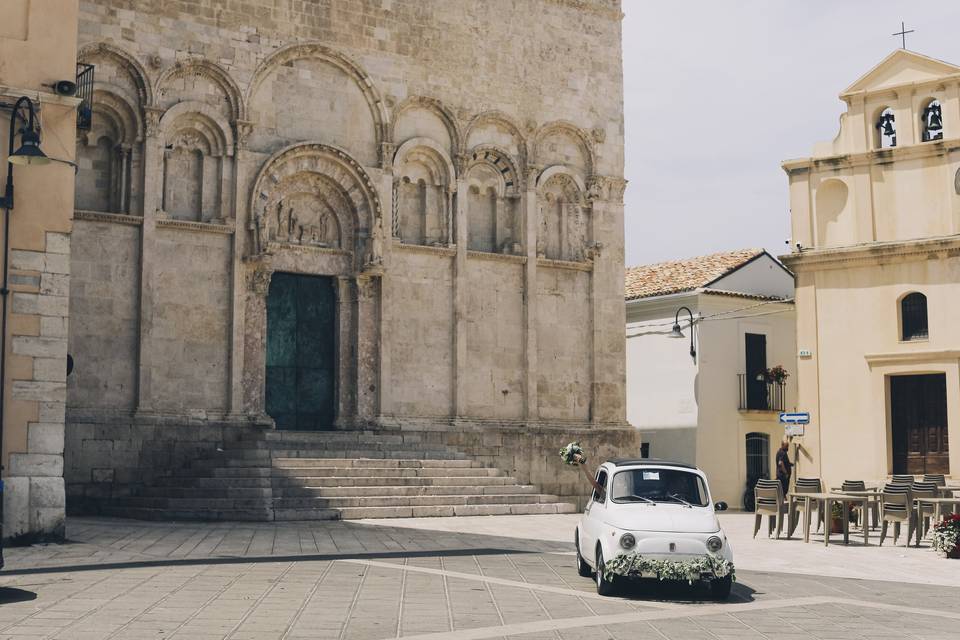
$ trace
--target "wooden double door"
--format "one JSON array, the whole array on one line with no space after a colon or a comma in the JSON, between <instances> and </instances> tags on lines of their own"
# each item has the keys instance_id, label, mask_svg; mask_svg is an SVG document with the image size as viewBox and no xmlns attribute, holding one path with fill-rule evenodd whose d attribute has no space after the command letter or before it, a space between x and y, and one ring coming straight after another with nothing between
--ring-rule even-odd
<instances>
[{"instance_id":1,"label":"wooden double door","mask_svg":"<svg viewBox=\"0 0 960 640\"><path fill-rule=\"evenodd\" d=\"M900 474L949 473L946 382L945 373L933 374L892 376L890 380L893 457L893 473Z\"/></svg>"}]
</instances>

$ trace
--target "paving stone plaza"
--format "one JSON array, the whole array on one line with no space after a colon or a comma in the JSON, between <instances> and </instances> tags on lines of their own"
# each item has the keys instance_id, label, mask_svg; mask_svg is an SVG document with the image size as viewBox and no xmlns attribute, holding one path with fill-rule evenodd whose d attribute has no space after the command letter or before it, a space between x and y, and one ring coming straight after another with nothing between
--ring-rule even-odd
<instances>
[{"instance_id":1,"label":"paving stone plaza","mask_svg":"<svg viewBox=\"0 0 960 640\"><path fill-rule=\"evenodd\" d=\"M7 568L0 577L0 638L133 639L157 638L258 640L276 638L426 639L537 638L551 639L866 638L960 638L960 577L925 545L918 548L805 544L798 540L752 540L749 513L723 516L723 524L738 554L738 580L729 603L711 602L706 589L638 585L611 599L596 595L592 580L576 576L572 544L564 541L576 522L577 515L518 516L305 523L155 523L97 518L68 519L68 544L7 549Z\"/></svg>"}]
</instances>

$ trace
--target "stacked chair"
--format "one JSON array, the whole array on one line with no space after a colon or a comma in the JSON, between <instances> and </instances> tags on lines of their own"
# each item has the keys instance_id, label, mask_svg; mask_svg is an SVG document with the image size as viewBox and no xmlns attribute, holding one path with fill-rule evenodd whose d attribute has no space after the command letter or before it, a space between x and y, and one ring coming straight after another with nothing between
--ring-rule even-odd
<instances>
[{"instance_id":1,"label":"stacked chair","mask_svg":"<svg viewBox=\"0 0 960 640\"><path fill-rule=\"evenodd\" d=\"M893 523L894 527L893 531L894 545L899 537L901 524L907 523L907 547L913 534L916 519L912 501L912 483L908 484L893 482L886 484L880 496L882 526L879 543L881 547L887 534L888 524Z\"/></svg>"},{"instance_id":2,"label":"stacked chair","mask_svg":"<svg viewBox=\"0 0 960 640\"><path fill-rule=\"evenodd\" d=\"M878 503L871 501L862 505L858 504L851 510L859 515L861 526L868 526L867 518L869 517L873 527L876 527L878 523ZM861 492L867 491L864 480L844 480L841 488L842 492L852 491Z\"/></svg>"},{"instance_id":3,"label":"stacked chair","mask_svg":"<svg viewBox=\"0 0 960 640\"><path fill-rule=\"evenodd\" d=\"M774 530L774 523L776 523L776 536L778 540L782 529L783 518L786 513L787 508L781 483L777 480L758 479L755 489L755 527L753 537L755 538L760 528L763 515L769 515L768 538Z\"/></svg>"},{"instance_id":4,"label":"stacked chair","mask_svg":"<svg viewBox=\"0 0 960 640\"><path fill-rule=\"evenodd\" d=\"M916 499L920 497L919 512L916 514L919 518L916 524L917 530L917 539L919 545L919 540L925 536L930 527L930 522L936 512L936 504L932 502L923 502L922 498L937 498L940 494L940 487L934 482L914 482L912 486L912 498Z\"/></svg>"},{"instance_id":5,"label":"stacked chair","mask_svg":"<svg viewBox=\"0 0 960 640\"><path fill-rule=\"evenodd\" d=\"M799 494L804 493L822 493L822 484L819 478L797 478L794 491ZM819 531L821 526L824 522L823 506L819 500L813 500L810 504L810 509L817 511L816 531ZM800 521L799 513L790 513L790 522L794 524L789 533L792 536L793 530ZM799 500L794 502L795 510L802 512L805 508L804 502Z\"/></svg>"}]
</instances>

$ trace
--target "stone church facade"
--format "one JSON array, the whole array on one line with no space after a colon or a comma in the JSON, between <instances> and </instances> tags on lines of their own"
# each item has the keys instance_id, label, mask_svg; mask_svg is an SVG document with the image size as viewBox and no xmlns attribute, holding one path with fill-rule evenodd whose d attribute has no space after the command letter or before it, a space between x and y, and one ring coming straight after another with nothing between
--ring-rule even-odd
<instances>
[{"instance_id":1,"label":"stone church facade","mask_svg":"<svg viewBox=\"0 0 960 640\"><path fill-rule=\"evenodd\" d=\"M80 3L79 62L95 66L91 128L79 132L75 219L72 236L69 349L76 367L68 379L65 472L69 501L77 508L120 495L242 433L281 430L365 430L372 434L396 433L456 447L472 457L568 496L581 491L576 473L557 470L555 448L576 437L600 455L639 453L635 431L625 424L623 265L623 112L619 0L330 0L230 3L190 0L173 3L85 0Z\"/></svg>"}]
</instances>

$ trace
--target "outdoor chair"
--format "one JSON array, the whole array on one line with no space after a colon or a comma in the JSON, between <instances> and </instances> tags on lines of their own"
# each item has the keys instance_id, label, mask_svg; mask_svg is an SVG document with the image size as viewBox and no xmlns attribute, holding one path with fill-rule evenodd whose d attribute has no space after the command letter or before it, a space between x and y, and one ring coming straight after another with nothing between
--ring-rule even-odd
<instances>
[{"instance_id":1,"label":"outdoor chair","mask_svg":"<svg viewBox=\"0 0 960 640\"><path fill-rule=\"evenodd\" d=\"M891 484L899 484L912 485L916 478L912 475L899 475L895 474L892 475Z\"/></svg>"},{"instance_id":2,"label":"outdoor chair","mask_svg":"<svg viewBox=\"0 0 960 640\"><path fill-rule=\"evenodd\" d=\"M851 511L859 514L862 526L867 526L867 518L869 514L871 525L876 528L878 521L878 504L872 500L862 504L856 504ZM861 480L844 480L840 491L845 492L866 492L865 482Z\"/></svg>"},{"instance_id":3,"label":"outdoor chair","mask_svg":"<svg viewBox=\"0 0 960 640\"><path fill-rule=\"evenodd\" d=\"M934 517L936 510L936 504L932 502L924 502L921 500L918 513L919 519L916 524L918 531L918 541L925 536L930 526L930 520ZM919 498L935 498L939 497L939 488L934 482L914 482L912 486L912 496L914 499Z\"/></svg>"},{"instance_id":4,"label":"outdoor chair","mask_svg":"<svg viewBox=\"0 0 960 640\"><path fill-rule=\"evenodd\" d=\"M879 544L881 547L887 533L888 523L894 523L893 536L895 545L899 537L901 524L907 523L907 547L913 534L915 522L915 515L912 505L912 489L910 485L890 483L886 485L880 495L882 524Z\"/></svg>"},{"instance_id":5,"label":"outdoor chair","mask_svg":"<svg viewBox=\"0 0 960 640\"><path fill-rule=\"evenodd\" d=\"M776 536L778 540L782 529L783 517L788 509L785 501L781 483L777 480L759 479L755 487L755 525L753 537L755 538L760 528L763 515L769 515L768 538L774 529L774 523L776 523Z\"/></svg>"},{"instance_id":6,"label":"outdoor chair","mask_svg":"<svg viewBox=\"0 0 960 640\"><path fill-rule=\"evenodd\" d=\"M794 492L799 494L804 493L822 493L822 484L819 478L797 478L796 480ZM792 525L788 535L792 535L794 529L800 521L800 515L797 511L802 512L805 507L803 500L795 500L794 505L795 512L789 514L790 517L789 521ZM822 506L819 500L811 500L809 509L817 511L816 531L819 531L824 521L824 515Z\"/></svg>"},{"instance_id":7,"label":"outdoor chair","mask_svg":"<svg viewBox=\"0 0 960 640\"><path fill-rule=\"evenodd\" d=\"M946 485L946 478L944 474L924 474L923 478L923 482L928 483L933 483L937 486L939 490L943 491Z\"/></svg>"}]
</instances>

